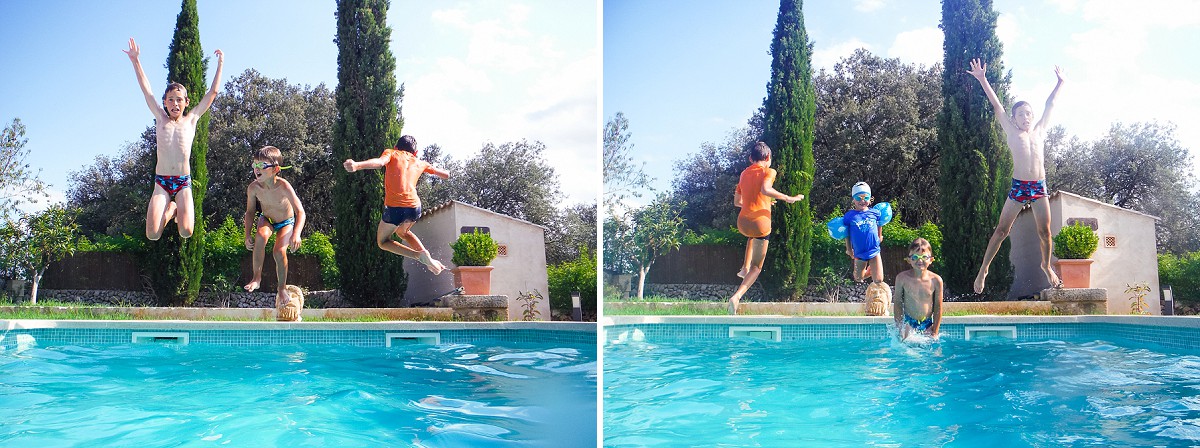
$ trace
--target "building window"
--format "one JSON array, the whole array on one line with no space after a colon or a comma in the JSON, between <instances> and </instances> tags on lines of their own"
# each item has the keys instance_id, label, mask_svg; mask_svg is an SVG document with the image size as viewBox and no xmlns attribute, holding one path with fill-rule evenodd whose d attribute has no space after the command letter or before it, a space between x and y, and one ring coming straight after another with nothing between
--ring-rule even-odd
<instances>
[{"instance_id":1,"label":"building window","mask_svg":"<svg viewBox=\"0 0 1200 448\"><path fill-rule=\"evenodd\" d=\"M1098 230L1098 220L1095 218L1070 218L1065 221L1065 226L1069 226L1074 225L1078 223L1089 227L1091 230L1096 231Z\"/></svg>"},{"instance_id":2,"label":"building window","mask_svg":"<svg viewBox=\"0 0 1200 448\"><path fill-rule=\"evenodd\" d=\"M1105 235L1103 238L1104 247L1109 248L1117 248L1117 237L1114 235Z\"/></svg>"},{"instance_id":3,"label":"building window","mask_svg":"<svg viewBox=\"0 0 1200 448\"><path fill-rule=\"evenodd\" d=\"M464 226L460 228L460 234L469 234L473 233L477 230L484 234L490 234L490 228L482 226Z\"/></svg>"}]
</instances>

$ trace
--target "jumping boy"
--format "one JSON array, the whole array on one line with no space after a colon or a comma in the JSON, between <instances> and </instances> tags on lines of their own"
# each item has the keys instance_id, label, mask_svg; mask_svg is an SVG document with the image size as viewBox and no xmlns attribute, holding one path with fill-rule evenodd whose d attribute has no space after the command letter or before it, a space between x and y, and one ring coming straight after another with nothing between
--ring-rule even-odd
<instances>
[{"instance_id":1,"label":"jumping boy","mask_svg":"<svg viewBox=\"0 0 1200 448\"><path fill-rule=\"evenodd\" d=\"M931 337L936 337L939 333L942 310L943 289L941 277L928 269L933 261L932 250L928 241L922 238L918 238L910 244L907 260L912 269L899 273L896 278L896 295L893 307L894 320L901 339L905 339L914 331L921 332Z\"/></svg>"},{"instance_id":2,"label":"jumping boy","mask_svg":"<svg viewBox=\"0 0 1200 448\"><path fill-rule=\"evenodd\" d=\"M1041 267L1050 285L1055 286L1061 285L1059 279L1050 266L1052 243L1050 232L1050 210L1048 201L1038 201L1046 196L1045 183L1044 150L1045 131L1049 126L1049 121L1057 93L1064 82L1064 75L1060 67L1055 67L1057 82L1046 101L1043 116L1035 124L1033 120L1034 115L1030 103L1019 101L1013 105L1012 115L1007 115L986 77L987 64L981 64L980 59L973 59L970 63L971 70L967 72L976 78L983 88L995 112L996 119L1004 130L1013 161L1013 178L1010 191L1001 212L998 224L989 241L984 257L973 286L975 293L982 293L990 265L1000 245L1007 237L1018 214L1023 207L1031 206L1040 242L1041 255L1040 259Z\"/></svg>"},{"instance_id":3,"label":"jumping boy","mask_svg":"<svg viewBox=\"0 0 1200 448\"><path fill-rule=\"evenodd\" d=\"M289 300L286 285L288 267L287 250L297 251L302 243L301 234L307 218L304 209L290 182L277 176L283 168L281 164L282 157L279 149L270 145L259 149L254 155L252 167L255 178L247 187L246 210L244 217L245 247L253 251L252 279L244 288L247 292L259 289L266 242L272 234L276 235L275 245L272 251L276 266L277 282L277 306Z\"/></svg>"},{"instance_id":4,"label":"jumping boy","mask_svg":"<svg viewBox=\"0 0 1200 448\"><path fill-rule=\"evenodd\" d=\"M154 98L149 82L139 61L140 50L134 39L129 38L129 49L125 52L133 64L138 82L144 95L146 103L155 118L157 146L157 158L154 181L155 187L148 204L146 219L146 235L149 240L158 240L168 222L175 218L181 238L190 238L194 229L193 197L190 188L190 154L198 120L209 108L217 95L223 66L223 52L216 49L218 64L211 88L196 106L185 114L184 110L189 104L186 88L179 83L171 82L163 95L161 108Z\"/></svg>"},{"instance_id":5,"label":"jumping boy","mask_svg":"<svg viewBox=\"0 0 1200 448\"><path fill-rule=\"evenodd\" d=\"M804 195L789 196L774 190L773 185L777 171L771 168L771 150L765 143L760 141L750 150L749 159L752 164L742 172L734 194L734 205L741 208L737 220L738 231L748 238L744 260L738 275L744 279L730 300L728 312L735 315L740 300L760 275L765 258L771 226L771 211L772 199L780 199L790 204L802 200Z\"/></svg>"},{"instance_id":6,"label":"jumping boy","mask_svg":"<svg viewBox=\"0 0 1200 448\"><path fill-rule=\"evenodd\" d=\"M852 258L852 274L855 281L862 282L869 274L873 280L866 291L867 299L867 307L866 311L868 315L884 315L888 307L887 302L890 298L890 290L884 281L884 276L881 251L883 217L881 211L871 207L872 197L870 186L865 182L859 182L851 187L852 206L841 219L847 231L846 254Z\"/></svg>"},{"instance_id":7,"label":"jumping boy","mask_svg":"<svg viewBox=\"0 0 1200 448\"><path fill-rule=\"evenodd\" d=\"M377 229L377 244L383 250L418 260L437 276L446 268L441 262L432 258L429 252L410 230L421 215L421 202L416 190L417 181L424 172L445 179L451 175L448 171L435 167L417 157L416 141L414 137L406 135L400 138L394 148L386 148L380 157L359 162L351 159L345 160L343 166L349 173L364 169L385 169L385 208ZM390 239L393 234L397 235L408 244L402 244Z\"/></svg>"}]
</instances>

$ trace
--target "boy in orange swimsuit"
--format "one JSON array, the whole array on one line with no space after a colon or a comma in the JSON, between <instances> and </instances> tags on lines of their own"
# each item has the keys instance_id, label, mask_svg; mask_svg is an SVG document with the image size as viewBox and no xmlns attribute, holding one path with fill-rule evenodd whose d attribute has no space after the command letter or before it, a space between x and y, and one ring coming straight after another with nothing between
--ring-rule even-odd
<instances>
[{"instance_id":1,"label":"boy in orange swimsuit","mask_svg":"<svg viewBox=\"0 0 1200 448\"><path fill-rule=\"evenodd\" d=\"M435 167L417 157L416 141L414 137L406 135L400 138L394 148L386 148L379 157L359 162L349 159L344 161L344 167L349 173L364 169L385 169L385 208L377 232L377 244L383 250L418 260L436 275L441 273L446 267L437 260L433 259L428 251L410 230L421 215L421 203L416 191L416 185L423 173L427 173L446 179L451 175L448 171ZM408 245L402 244L390 239L393 234L400 236Z\"/></svg>"},{"instance_id":2,"label":"boy in orange swimsuit","mask_svg":"<svg viewBox=\"0 0 1200 448\"><path fill-rule=\"evenodd\" d=\"M755 281L761 272L768 244L768 240L771 229L771 206L774 199L780 199L790 204L803 199L803 195L789 196L774 190L773 185L777 172L770 167L771 161L771 149L764 143L760 141L751 149L749 157L751 165L742 172L734 196L734 205L741 208L737 220L738 231L748 238L744 262L738 276L744 279L730 300L728 313L735 314L741 298Z\"/></svg>"}]
</instances>

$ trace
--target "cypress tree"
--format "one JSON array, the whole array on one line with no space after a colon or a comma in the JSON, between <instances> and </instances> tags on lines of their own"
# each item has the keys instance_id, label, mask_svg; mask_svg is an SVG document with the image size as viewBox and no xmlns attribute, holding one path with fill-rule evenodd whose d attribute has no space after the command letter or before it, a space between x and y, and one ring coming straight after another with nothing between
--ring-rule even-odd
<instances>
[{"instance_id":1,"label":"cypress tree","mask_svg":"<svg viewBox=\"0 0 1200 448\"><path fill-rule=\"evenodd\" d=\"M385 0L338 0L337 7L338 83L335 94L338 116L333 129L333 153L337 161L348 159L361 160L377 157L384 148L393 146L400 135L402 123L398 116L398 104L401 94L395 79L395 60L389 49L391 29L385 24L389 3ZM333 193L336 215L333 242L341 275L341 291L348 300L361 306L380 306L397 303L404 293L406 286L406 276L402 269L402 258L379 249L375 243L377 225L380 220L383 201L383 170L368 170L352 173L337 168Z\"/></svg>"},{"instance_id":2,"label":"cypress tree","mask_svg":"<svg viewBox=\"0 0 1200 448\"><path fill-rule=\"evenodd\" d=\"M812 149L814 130L815 100L811 66L812 46L807 37L803 19L802 0L782 0L771 46L772 61L771 74L765 106L765 127L764 140L772 149L774 167L778 172L774 188L788 195L803 194L807 197L811 189L815 167ZM766 267L766 282L775 293L794 298L800 295L807 285L811 262L812 228L812 214L809 200L805 200L789 205L774 208L772 219L773 232Z\"/></svg>"},{"instance_id":3,"label":"cypress tree","mask_svg":"<svg viewBox=\"0 0 1200 448\"><path fill-rule=\"evenodd\" d=\"M160 300L172 304L191 304L198 296L203 269L205 226L203 205L208 179L206 160L208 142L209 114L205 114L198 121L190 155L191 177L190 188L194 203L194 233L189 239L183 239L175 232L164 230L161 239L151 244L149 269L152 285ZM190 107L197 106L209 87L205 81L207 64L201 45L198 25L199 19L195 0L183 0L167 60L168 82L177 82L186 87Z\"/></svg>"},{"instance_id":4,"label":"cypress tree","mask_svg":"<svg viewBox=\"0 0 1200 448\"><path fill-rule=\"evenodd\" d=\"M938 118L938 136L941 147L940 205L941 226L946 243L943 247L943 276L951 293L969 293L991 235L996 225L1011 181L1012 161L1002 130L995 119L995 113L979 83L966 72L971 59L978 58L988 64L987 78L1003 104L1008 104L1007 91L1011 78L1004 74L1001 43L994 32L998 14L992 9L992 0L943 0L941 27L944 32L943 108ZM991 264L985 293L992 296L1002 294L1011 285L1012 271L1008 255L1010 245L1006 239Z\"/></svg>"}]
</instances>

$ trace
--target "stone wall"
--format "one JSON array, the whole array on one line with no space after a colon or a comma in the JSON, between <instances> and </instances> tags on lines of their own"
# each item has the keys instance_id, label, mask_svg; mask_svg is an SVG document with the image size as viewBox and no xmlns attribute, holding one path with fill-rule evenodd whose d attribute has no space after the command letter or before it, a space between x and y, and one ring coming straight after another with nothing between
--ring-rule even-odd
<instances>
[{"instance_id":1,"label":"stone wall","mask_svg":"<svg viewBox=\"0 0 1200 448\"><path fill-rule=\"evenodd\" d=\"M72 290L39 290L39 300L50 300L62 302L73 302L94 305L125 306L161 306L154 295L149 293L132 291ZM257 292L202 293L193 306L198 307L242 308L275 308L275 292ZM330 290L326 291L305 291L305 308L352 308L353 306L342 298L339 290Z\"/></svg>"}]
</instances>

